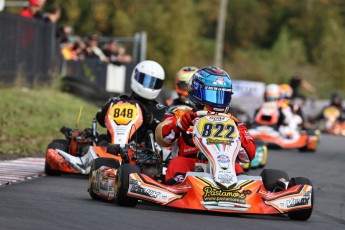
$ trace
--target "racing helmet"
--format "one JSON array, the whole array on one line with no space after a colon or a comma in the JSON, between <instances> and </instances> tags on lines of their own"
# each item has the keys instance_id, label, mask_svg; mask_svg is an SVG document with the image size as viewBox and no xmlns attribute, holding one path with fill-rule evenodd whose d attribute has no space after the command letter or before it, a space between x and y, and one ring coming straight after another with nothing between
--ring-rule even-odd
<instances>
[{"instance_id":1,"label":"racing helmet","mask_svg":"<svg viewBox=\"0 0 345 230\"><path fill-rule=\"evenodd\" d=\"M333 92L331 95L330 101L331 105L338 107L341 107L342 105L342 100L343 98L341 93L339 92Z\"/></svg>"},{"instance_id":2,"label":"racing helmet","mask_svg":"<svg viewBox=\"0 0 345 230\"><path fill-rule=\"evenodd\" d=\"M217 67L213 66L209 66L198 70L193 74L188 84L188 98L192 106L197 110L201 110L205 109L209 111L218 112L222 112L226 113L229 109L231 105L232 93L232 82L230 77L228 73L221 69Z\"/></svg>"},{"instance_id":3,"label":"racing helmet","mask_svg":"<svg viewBox=\"0 0 345 230\"><path fill-rule=\"evenodd\" d=\"M145 60L137 64L134 69L132 73L131 80L131 88L134 93L143 98L150 100L157 98L162 88L165 77L165 72L161 65L154 61L149 60Z\"/></svg>"},{"instance_id":4,"label":"racing helmet","mask_svg":"<svg viewBox=\"0 0 345 230\"><path fill-rule=\"evenodd\" d=\"M196 67L192 66L188 66L181 68L177 73L175 79L175 89L178 95L183 102L185 102L187 101L188 93L188 83L193 74L198 70Z\"/></svg>"},{"instance_id":5,"label":"racing helmet","mask_svg":"<svg viewBox=\"0 0 345 230\"><path fill-rule=\"evenodd\" d=\"M282 84L279 86L280 90L280 95L281 99L290 99L292 98L293 90L290 85L286 84Z\"/></svg>"},{"instance_id":6,"label":"racing helmet","mask_svg":"<svg viewBox=\"0 0 345 230\"><path fill-rule=\"evenodd\" d=\"M267 102L271 102L278 101L280 98L280 90L279 85L275 84L269 84L268 86L267 84L264 95L264 100Z\"/></svg>"}]
</instances>

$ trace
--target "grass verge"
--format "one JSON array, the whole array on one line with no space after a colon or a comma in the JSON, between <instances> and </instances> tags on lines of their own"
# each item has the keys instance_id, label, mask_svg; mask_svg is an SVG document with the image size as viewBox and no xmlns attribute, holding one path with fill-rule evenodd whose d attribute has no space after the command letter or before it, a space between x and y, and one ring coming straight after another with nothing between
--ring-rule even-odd
<instances>
[{"instance_id":1,"label":"grass verge","mask_svg":"<svg viewBox=\"0 0 345 230\"><path fill-rule=\"evenodd\" d=\"M37 89L31 90L24 88L9 88L7 89L0 89L1 96L0 97L0 159L10 159L28 156L35 156L44 157L46 148L50 141L54 139L65 138L59 131L63 125L75 129L80 108L82 107L82 113L78 128L83 129L87 127L91 127L91 122L97 111L98 107L69 94L49 89Z\"/></svg>"}]
</instances>

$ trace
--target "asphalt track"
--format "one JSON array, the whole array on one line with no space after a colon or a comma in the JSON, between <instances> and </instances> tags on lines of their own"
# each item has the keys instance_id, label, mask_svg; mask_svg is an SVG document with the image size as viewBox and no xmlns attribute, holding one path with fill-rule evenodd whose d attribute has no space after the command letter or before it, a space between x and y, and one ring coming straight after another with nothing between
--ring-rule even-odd
<instances>
[{"instance_id":1,"label":"asphalt track","mask_svg":"<svg viewBox=\"0 0 345 230\"><path fill-rule=\"evenodd\" d=\"M112 203L95 201L90 198L87 192L87 177L67 175L58 177L44 177L0 187L0 229L24 229L28 230L53 229L124 229L128 230L137 229L180 229L196 230L205 229L288 229L345 229L345 142L345 138L323 135L317 153L301 153L296 150L269 150L269 160L266 168L279 168L287 171L290 177L301 176L310 178L314 185L315 195L314 211L310 219L306 222L294 221L285 216L235 215L203 212L185 211L141 203L135 208L120 207ZM261 170L252 170L249 174L259 174Z\"/></svg>"}]
</instances>

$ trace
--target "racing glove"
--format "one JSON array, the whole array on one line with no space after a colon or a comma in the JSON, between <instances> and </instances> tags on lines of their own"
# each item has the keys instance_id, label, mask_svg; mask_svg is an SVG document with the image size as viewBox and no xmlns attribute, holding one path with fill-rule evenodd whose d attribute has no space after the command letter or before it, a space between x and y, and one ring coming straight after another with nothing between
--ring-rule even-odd
<instances>
[{"instance_id":1,"label":"racing glove","mask_svg":"<svg viewBox=\"0 0 345 230\"><path fill-rule=\"evenodd\" d=\"M193 125L193 120L197 117L195 112L191 111L188 111L180 117L177 121L176 126L182 130L183 132L187 131L190 126Z\"/></svg>"},{"instance_id":2,"label":"racing glove","mask_svg":"<svg viewBox=\"0 0 345 230\"><path fill-rule=\"evenodd\" d=\"M256 151L256 145L253 139L249 133L245 123L241 122L238 122L237 124L237 128L238 128L241 140L241 144L245 151L240 151L238 156L240 161L244 162L248 162L254 159ZM242 161L241 159L242 157Z\"/></svg>"}]
</instances>

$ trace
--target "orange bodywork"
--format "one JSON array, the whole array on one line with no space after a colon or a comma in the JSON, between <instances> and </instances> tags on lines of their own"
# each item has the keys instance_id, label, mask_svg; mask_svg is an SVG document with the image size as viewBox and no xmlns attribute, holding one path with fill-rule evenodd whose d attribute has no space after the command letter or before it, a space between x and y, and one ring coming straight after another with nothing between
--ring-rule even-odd
<instances>
[{"instance_id":1,"label":"orange bodywork","mask_svg":"<svg viewBox=\"0 0 345 230\"><path fill-rule=\"evenodd\" d=\"M294 148L300 148L305 146L308 145L308 140L309 136L306 134L301 134L299 138L295 141L285 141L281 138L264 133L256 134L251 133L252 138L261 140L267 143L274 144L279 146L282 148L289 148L287 149Z\"/></svg>"},{"instance_id":2,"label":"orange bodywork","mask_svg":"<svg viewBox=\"0 0 345 230\"><path fill-rule=\"evenodd\" d=\"M298 209L311 208L312 188L310 185L297 185L280 192L269 192L265 189L261 180L243 180L237 187L230 189L222 189L214 184L207 178L200 176L187 176L185 180L180 184L173 186L168 186L160 183L145 175L134 173L130 175L130 186L128 192L128 196L160 204L166 206L183 209L204 210L222 212L254 214L281 214Z\"/></svg>"},{"instance_id":3,"label":"orange bodywork","mask_svg":"<svg viewBox=\"0 0 345 230\"><path fill-rule=\"evenodd\" d=\"M58 150L54 149L47 149L46 156L46 162L50 165L51 169L61 171L61 172L72 173L77 174L82 173L76 169L73 165L60 154L59 154ZM113 158L117 160L121 163L122 161L121 157L119 155L115 155L107 153L107 147L101 146L91 146L96 153L98 157L102 157ZM80 157L76 157L71 155L70 158L74 157L75 158L79 158L80 160Z\"/></svg>"},{"instance_id":4,"label":"orange bodywork","mask_svg":"<svg viewBox=\"0 0 345 230\"><path fill-rule=\"evenodd\" d=\"M70 164L60 155L56 149L47 149L46 156L46 162L50 165L51 169L60 171L68 173L73 173L78 174L79 172L70 166Z\"/></svg>"}]
</instances>

